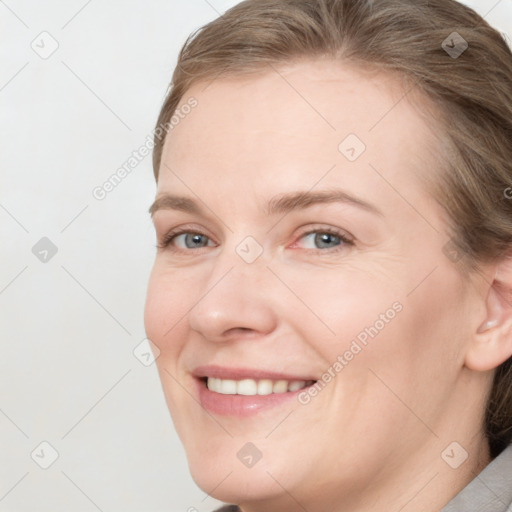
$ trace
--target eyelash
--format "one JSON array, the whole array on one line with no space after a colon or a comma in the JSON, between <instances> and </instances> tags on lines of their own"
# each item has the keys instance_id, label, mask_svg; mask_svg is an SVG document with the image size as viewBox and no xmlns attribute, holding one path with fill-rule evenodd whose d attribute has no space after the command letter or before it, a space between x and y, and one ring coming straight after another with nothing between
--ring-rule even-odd
<instances>
[{"instance_id":1,"label":"eyelash","mask_svg":"<svg viewBox=\"0 0 512 512\"><path fill-rule=\"evenodd\" d=\"M347 246L354 246L354 241L339 230L332 228L319 228L317 229L312 229L301 234L297 239L298 241L309 235L316 233L321 234L326 234L336 236L342 243L334 248L320 249L322 248L312 249L306 249L311 252L330 253L342 251ZM210 239L206 234L186 228L181 228L183 229L171 230L169 233L165 234L161 241L155 246L161 250L168 249L175 253L196 251L198 249L186 249L176 248L172 246L172 241L180 235L185 234L200 235Z\"/></svg>"}]
</instances>

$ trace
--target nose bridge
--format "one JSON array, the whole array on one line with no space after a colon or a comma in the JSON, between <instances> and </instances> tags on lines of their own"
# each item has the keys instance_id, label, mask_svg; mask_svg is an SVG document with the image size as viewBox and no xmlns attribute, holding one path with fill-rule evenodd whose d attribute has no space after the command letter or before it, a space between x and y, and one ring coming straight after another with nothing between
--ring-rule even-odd
<instances>
[{"instance_id":1,"label":"nose bridge","mask_svg":"<svg viewBox=\"0 0 512 512\"><path fill-rule=\"evenodd\" d=\"M253 236L237 237L231 236L231 240L225 244L220 253L214 260L208 280L208 289L212 289L225 280L224 286L227 288L232 287L234 291L240 293L245 292L250 293L252 288L262 284L272 276L267 267L268 257L264 252L263 245L258 242ZM242 287L246 288L244 291Z\"/></svg>"},{"instance_id":2,"label":"nose bridge","mask_svg":"<svg viewBox=\"0 0 512 512\"><path fill-rule=\"evenodd\" d=\"M275 312L269 292L270 279L272 275L266 267L266 262L261 253L255 257L256 245L250 239L233 247L225 246L220 254L216 258L208 274L205 285L201 290L201 296L197 298L197 302L188 315L191 328L202 333L206 337L212 339L223 339L234 329L240 329L267 332L271 331L276 322Z\"/></svg>"}]
</instances>

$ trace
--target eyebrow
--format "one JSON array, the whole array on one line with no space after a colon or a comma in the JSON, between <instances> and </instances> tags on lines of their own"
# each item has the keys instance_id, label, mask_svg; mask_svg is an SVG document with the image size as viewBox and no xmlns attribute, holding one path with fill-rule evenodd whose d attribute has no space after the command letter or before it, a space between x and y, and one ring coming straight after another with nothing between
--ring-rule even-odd
<instances>
[{"instance_id":1,"label":"eyebrow","mask_svg":"<svg viewBox=\"0 0 512 512\"><path fill-rule=\"evenodd\" d=\"M272 215L288 213L295 210L305 209L314 205L330 203L343 203L358 207L364 210L383 217L383 213L374 205L342 190L330 190L313 192L309 191L302 191L283 194L270 199L266 205L265 212L268 215ZM198 203L192 199L187 197L166 194L156 198L148 211L152 217L156 211L163 209L170 210L177 210L194 214L203 215L204 211Z\"/></svg>"}]
</instances>

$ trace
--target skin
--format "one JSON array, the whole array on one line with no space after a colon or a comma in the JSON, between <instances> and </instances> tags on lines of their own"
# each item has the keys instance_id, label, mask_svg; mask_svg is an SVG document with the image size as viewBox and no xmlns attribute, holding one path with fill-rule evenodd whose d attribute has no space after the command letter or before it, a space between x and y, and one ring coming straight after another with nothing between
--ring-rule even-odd
<instances>
[{"instance_id":1,"label":"skin","mask_svg":"<svg viewBox=\"0 0 512 512\"><path fill-rule=\"evenodd\" d=\"M438 511L490 461L488 447L482 431L483 410L495 367L512 354L504 335L510 318L494 286L498 267L492 265L469 277L442 251L449 238L445 212L428 193L420 177L438 167L436 131L422 115L422 97L411 90L407 97L395 78L339 62L320 60L298 62L243 78L224 78L193 86L182 98L196 97L199 105L176 126L166 138L156 197L169 193L189 197L204 207L205 215L163 208L152 214L158 241L176 226L204 234L208 246L187 248L182 235L166 248L158 249L148 288L145 316L146 333L161 352L156 362L170 412L187 454L191 474L199 486L218 500L240 504L243 511L376 511L430 512ZM198 403L191 370L202 364L265 369L321 377L363 329L375 323L397 300L403 308L306 406L296 401L244 418L207 413ZM380 216L353 205L339 203L319 204L284 214L269 215L264 209L269 198L283 193L340 188L376 206ZM353 246L335 239L328 248L315 246L314 236L305 233L335 228L353 239ZM365 143L367 149L352 163L337 148L350 132ZM257 240L264 252L252 263L246 263L235 250L247 235ZM249 441L262 452L262 458L251 469L244 466L235 454ZM455 470L440 455L454 441L468 453L468 458ZM485 322L499 317L498 326L485 330Z\"/></svg>"}]
</instances>

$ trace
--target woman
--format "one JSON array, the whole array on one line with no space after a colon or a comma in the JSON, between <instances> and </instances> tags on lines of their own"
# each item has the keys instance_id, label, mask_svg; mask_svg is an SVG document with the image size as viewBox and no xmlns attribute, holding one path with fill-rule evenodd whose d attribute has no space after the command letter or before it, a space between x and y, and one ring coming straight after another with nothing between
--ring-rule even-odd
<instances>
[{"instance_id":1,"label":"woman","mask_svg":"<svg viewBox=\"0 0 512 512\"><path fill-rule=\"evenodd\" d=\"M145 317L147 333L160 352L157 365L170 412L186 451L192 476L202 490L244 512L323 511L503 512L512 510L512 302L512 201L512 55L503 37L472 10L452 0L246 0L190 37L182 50L155 132L154 167L158 190L151 211L159 245L148 289Z\"/></svg>"}]
</instances>

